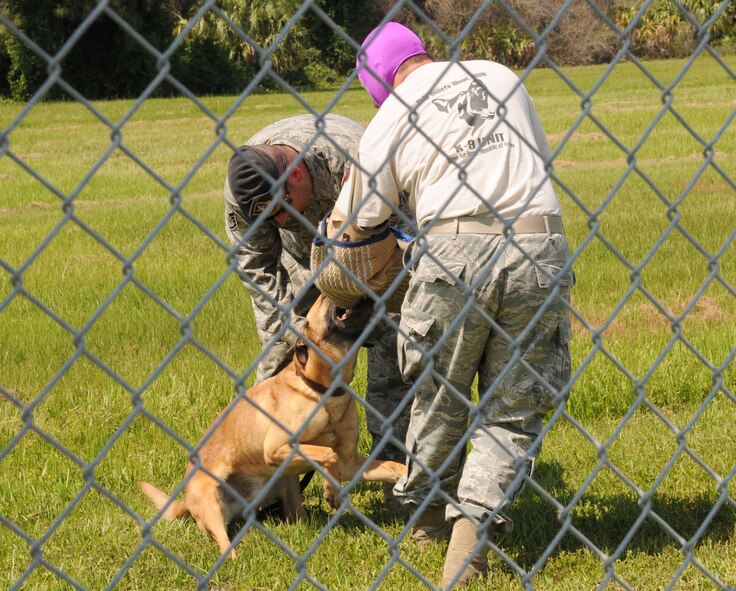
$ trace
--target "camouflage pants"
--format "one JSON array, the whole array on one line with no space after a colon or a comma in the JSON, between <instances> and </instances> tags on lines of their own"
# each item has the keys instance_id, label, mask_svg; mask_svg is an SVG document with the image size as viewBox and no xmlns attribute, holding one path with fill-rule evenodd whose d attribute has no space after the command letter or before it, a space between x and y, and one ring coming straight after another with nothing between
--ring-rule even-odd
<instances>
[{"instance_id":1,"label":"camouflage pants","mask_svg":"<svg viewBox=\"0 0 736 591\"><path fill-rule=\"evenodd\" d=\"M365 396L367 429L372 438L372 450L380 448L376 458L396 461L403 463L407 457L403 446L409 422L409 403L411 396L407 394L409 387L402 379L397 357L397 333L385 321L378 325L372 337L374 345L367 349L367 387ZM283 340L272 344L264 354L259 364L256 381L259 382L274 373L290 352L291 344ZM304 317L319 293L316 288L311 288L296 304L292 317L294 325L298 328L298 321ZM398 447L390 442L391 436L400 442ZM399 322L399 315L391 315L397 326ZM265 332L262 336L266 344L269 339Z\"/></svg>"},{"instance_id":2,"label":"camouflage pants","mask_svg":"<svg viewBox=\"0 0 736 591\"><path fill-rule=\"evenodd\" d=\"M570 378L569 316L566 304L573 281L572 271L560 272L570 255L564 234L523 234L508 240L498 235L456 235L439 234L427 236L428 250L417 262L402 309L399 358L404 378L413 385L414 398L407 437L408 473L394 488L397 498L406 504L419 504L431 495L430 504L445 505L448 520L463 513L482 519L492 514L496 523L511 525L503 509L517 497L533 467L540 443L536 441L546 413L556 405L564 405L564 396L557 395ZM479 403L471 403L471 387L477 375Z\"/></svg>"},{"instance_id":3,"label":"camouflage pants","mask_svg":"<svg viewBox=\"0 0 736 591\"><path fill-rule=\"evenodd\" d=\"M378 447L385 446L378 454L376 458L405 463L406 453L404 444L409 423L411 397L408 384L402 379L397 356L397 332L385 321L380 323L374 335L374 346L367 349L367 387L365 396L366 404L373 408L366 408L366 417L367 429L372 437L371 452ZM399 314L389 314L395 324L399 324ZM398 446L389 442L392 435L399 442Z\"/></svg>"}]
</instances>

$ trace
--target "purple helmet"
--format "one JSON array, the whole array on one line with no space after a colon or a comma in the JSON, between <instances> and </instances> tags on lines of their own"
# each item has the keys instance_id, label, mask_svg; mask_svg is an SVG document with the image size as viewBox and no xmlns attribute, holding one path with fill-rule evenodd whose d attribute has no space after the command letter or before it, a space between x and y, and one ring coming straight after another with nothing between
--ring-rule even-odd
<instances>
[{"instance_id":1,"label":"purple helmet","mask_svg":"<svg viewBox=\"0 0 736 591\"><path fill-rule=\"evenodd\" d=\"M389 22L376 28L369 33L362 45L356 60L356 67L359 72L357 76L377 105L381 106L388 97L398 68L405 60L416 55L426 54L426 50L420 38L412 31L406 27L396 22Z\"/></svg>"}]
</instances>

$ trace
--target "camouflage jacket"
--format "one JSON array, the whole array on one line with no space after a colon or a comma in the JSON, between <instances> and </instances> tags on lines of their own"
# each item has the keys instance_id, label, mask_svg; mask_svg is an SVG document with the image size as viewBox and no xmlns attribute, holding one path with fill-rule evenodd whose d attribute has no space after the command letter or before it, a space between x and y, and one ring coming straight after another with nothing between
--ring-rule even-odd
<instances>
[{"instance_id":1,"label":"camouflage jacket","mask_svg":"<svg viewBox=\"0 0 736 591\"><path fill-rule=\"evenodd\" d=\"M312 199L303 213L306 223L291 217L283 227L271 221L259 221L252 229L242 214L225 180L225 203L226 225L228 237L235 250L242 281L250 293L259 336L264 344L281 329L286 311L292 311L292 326L299 326L301 318L291 307L292 300L311 277L310 266L311 243L324 216L333 208L341 187L344 176L351 163L350 157L356 154L363 129L359 124L343 116L328 114L319 124L312 114L292 117L270 124L248 140L245 145L268 144L286 145L298 151L310 173L313 189ZM293 340L293 333L284 333L284 339Z\"/></svg>"}]
</instances>

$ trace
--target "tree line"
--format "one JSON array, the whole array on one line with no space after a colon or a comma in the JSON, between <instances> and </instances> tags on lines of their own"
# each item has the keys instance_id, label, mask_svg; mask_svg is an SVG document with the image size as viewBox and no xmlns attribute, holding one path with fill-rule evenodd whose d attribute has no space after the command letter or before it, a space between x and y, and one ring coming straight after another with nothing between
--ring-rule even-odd
<instances>
[{"instance_id":1,"label":"tree line","mask_svg":"<svg viewBox=\"0 0 736 591\"><path fill-rule=\"evenodd\" d=\"M0 0L0 14L12 27L0 26L0 97L24 102L40 90L48 80L60 76L64 83L49 85L43 96L47 99L69 99L69 87L89 99L136 98L162 71L177 82L164 81L155 89L155 96L178 95L180 84L196 95L237 94L252 83L256 92L281 91L280 79L298 90L330 88L340 84L354 67L355 47L394 5L394 0L322 0L302 11L302 0L221 0L209 5L200 0L110 0L106 6L92 0ZM482 0L413 0L420 14L405 6L394 12L392 18L415 28L437 60L459 55L466 59L491 59L515 67L526 67L540 51L559 65L606 63L623 48L641 59L689 56L703 39L721 51L732 52L736 46L736 4L726 0L576 0L568 6L564 0L504 0L481 10ZM276 74L263 76L264 68Z\"/></svg>"}]
</instances>

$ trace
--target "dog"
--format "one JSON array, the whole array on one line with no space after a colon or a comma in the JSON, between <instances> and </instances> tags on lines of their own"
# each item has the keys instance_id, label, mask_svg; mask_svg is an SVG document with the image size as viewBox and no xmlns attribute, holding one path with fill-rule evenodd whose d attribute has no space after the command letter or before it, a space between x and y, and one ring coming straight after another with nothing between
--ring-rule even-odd
<instances>
[{"instance_id":1,"label":"dog","mask_svg":"<svg viewBox=\"0 0 736 591\"><path fill-rule=\"evenodd\" d=\"M333 483L352 479L359 471L363 480L395 483L407 472L404 465L393 461L375 460L369 463L357 450L359 424L355 401L339 384L332 386L333 368L341 361L341 385L351 383L356 362L355 355L345 358L367 324L372 312L372 305L367 299L349 310L342 309L324 295L320 295L309 311L290 360L274 375L249 389L216 418L198 445L199 470L192 460L186 468L185 498L177 501L148 482L139 482L139 487L168 521L191 515L199 526L218 544L221 554L229 552L231 560L237 557L226 530L227 523L243 511L242 500L252 500L282 463L289 462L274 489L261 504L276 500L281 501L287 518L297 519L305 517L297 476L314 470L313 462L322 467L329 477L324 478L323 496L332 508L338 508L338 490ZM290 439L298 432L298 445L292 446ZM221 487L222 480L229 486ZM230 488L239 494L231 494Z\"/></svg>"}]
</instances>

